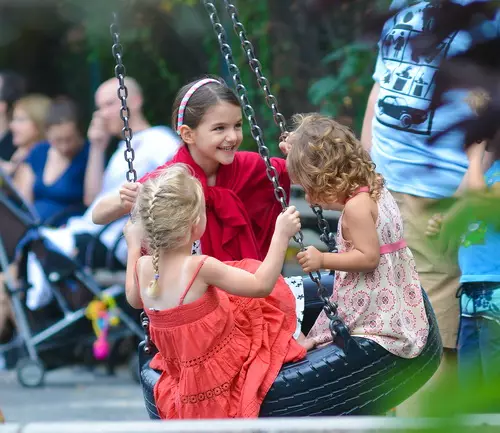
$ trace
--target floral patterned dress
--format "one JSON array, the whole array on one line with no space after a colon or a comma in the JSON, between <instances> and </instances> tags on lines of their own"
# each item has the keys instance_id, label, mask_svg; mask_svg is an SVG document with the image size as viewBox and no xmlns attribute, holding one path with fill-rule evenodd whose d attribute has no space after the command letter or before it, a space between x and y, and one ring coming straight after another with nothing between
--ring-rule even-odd
<instances>
[{"instance_id":1,"label":"floral patterned dress","mask_svg":"<svg viewBox=\"0 0 500 433\"><path fill-rule=\"evenodd\" d=\"M378 201L378 216L376 227L381 247L379 266L374 271L368 272L336 272L332 300L338 304L339 314L348 326L351 335L364 337L374 341L393 354L405 358L413 358L419 355L427 341L429 328L418 275L412 254L403 238L403 224L401 215L394 199L388 190L384 188ZM328 325L330 321L322 311L308 336L314 338L318 344L330 342L332 338ZM342 237L342 214L338 224L337 241L338 253L348 252L353 248L352 244ZM368 188L362 187L358 192L367 192Z\"/></svg>"}]
</instances>

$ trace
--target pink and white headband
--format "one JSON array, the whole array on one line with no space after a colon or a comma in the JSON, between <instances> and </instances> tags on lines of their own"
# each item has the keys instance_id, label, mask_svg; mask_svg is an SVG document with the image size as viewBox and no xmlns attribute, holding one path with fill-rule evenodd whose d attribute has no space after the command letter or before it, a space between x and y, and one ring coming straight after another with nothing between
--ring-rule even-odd
<instances>
[{"instance_id":1,"label":"pink and white headband","mask_svg":"<svg viewBox=\"0 0 500 433\"><path fill-rule=\"evenodd\" d=\"M187 91L182 100L180 104L177 119L177 134L180 135L180 128L183 124L185 109L189 100L196 90L205 85L209 83L221 83L217 80L210 78L206 78L208 79L203 79L193 84L191 88Z\"/></svg>"}]
</instances>

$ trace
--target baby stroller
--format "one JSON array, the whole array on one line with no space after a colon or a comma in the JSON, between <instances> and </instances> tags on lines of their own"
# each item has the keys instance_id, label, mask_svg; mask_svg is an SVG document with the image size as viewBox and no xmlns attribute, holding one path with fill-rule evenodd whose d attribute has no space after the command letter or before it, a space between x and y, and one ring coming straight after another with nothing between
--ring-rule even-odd
<instances>
[{"instance_id":1,"label":"baby stroller","mask_svg":"<svg viewBox=\"0 0 500 433\"><path fill-rule=\"evenodd\" d=\"M80 263L63 253L41 235L39 221L35 211L19 196L8 177L0 171L0 271L4 274L5 288L10 299L17 330L16 334L8 344L0 345L0 354L16 353L18 360L16 365L18 380L23 386L32 387L42 385L46 371L62 366L80 363L85 360L85 356L91 354L96 337L92 323L86 316L87 308L94 299L113 299L115 306L113 310L116 326L110 326L105 345L111 346L111 355L108 359L115 360L119 343L132 339L131 349L144 333L139 325L138 313L129 307L124 296L124 287L115 285L104 289L98 285L93 277ZM49 284L52 299L47 305L32 312L26 305L27 294L30 289L27 278L27 261L28 253L34 254L43 267L43 272ZM138 379L136 355L132 349L130 364L134 379ZM108 363L108 373L114 365Z\"/></svg>"}]
</instances>

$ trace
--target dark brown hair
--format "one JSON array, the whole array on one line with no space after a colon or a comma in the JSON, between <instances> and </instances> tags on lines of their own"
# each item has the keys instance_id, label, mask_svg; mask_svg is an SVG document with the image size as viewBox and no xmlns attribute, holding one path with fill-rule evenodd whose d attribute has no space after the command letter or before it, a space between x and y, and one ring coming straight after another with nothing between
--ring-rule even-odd
<instances>
[{"instance_id":1,"label":"dark brown hair","mask_svg":"<svg viewBox=\"0 0 500 433\"><path fill-rule=\"evenodd\" d=\"M72 122L76 125L79 130L81 125L79 124L80 120L79 111L77 105L69 97L61 96L54 99L49 109L46 122L46 128L48 129L52 126L59 125L63 123Z\"/></svg>"},{"instance_id":2,"label":"dark brown hair","mask_svg":"<svg viewBox=\"0 0 500 433\"><path fill-rule=\"evenodd\" d=\"M222 101L238 106L240 106L239 99L231 88L219 77L207 76L191 82L182 87L177 94L173 105L172 114L172 126L175 132L177 129L177 120L180 104L184 96L195 83L205 78L212 78L218 81L218 83L212 82L204 85L195 91L187 103L184 114L183 123L191 128L196 128L209 108Z\"/></svg>"}]
</instances>

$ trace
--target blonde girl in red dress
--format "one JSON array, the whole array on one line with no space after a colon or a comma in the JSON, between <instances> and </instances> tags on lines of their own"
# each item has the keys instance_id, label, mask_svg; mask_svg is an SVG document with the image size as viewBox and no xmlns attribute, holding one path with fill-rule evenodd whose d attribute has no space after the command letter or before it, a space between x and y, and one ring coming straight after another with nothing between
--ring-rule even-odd
<instances>
[{"instance_id":1,"label":"blonde girl in red dress","mask_svg":"<svg viewBox=\"0 0 500 433\"><path fill-rule=\"evenodd\" d=\"M146 181L140 191L133 213L134 224L128 223L125 234L129 248L133 252L143 241L147 244L150 254L136 261L133 253L127 266L126 292L129 303L136 308L144 308L150 319L150 337L159 350L150 366L163 372L155 387L155 400L162 419L189 418L257 417L263 400L284 363L300 360L312 345L302 334L298 341L293 338L296 326L295 297L280 274L290 238L300 230L299 214L293 206L278 216L269 251L263 263L252 259L224 263L212 257L190 254L193 241L201 238L206 226L205 201L201 184L191 173L186 165L174 164L163 171L159 176Z\"/></svg>"}]
</instances>

